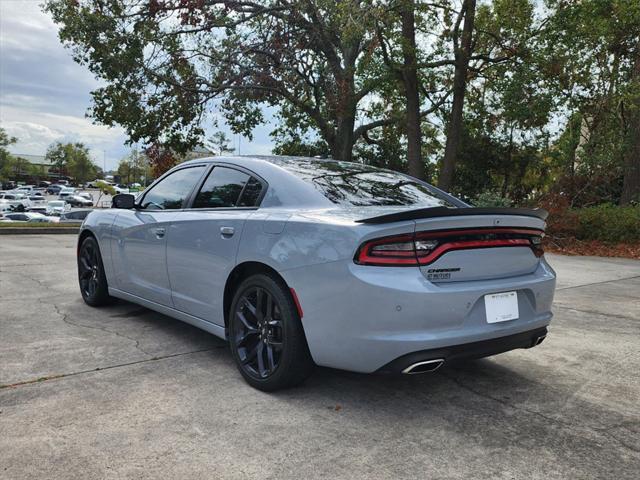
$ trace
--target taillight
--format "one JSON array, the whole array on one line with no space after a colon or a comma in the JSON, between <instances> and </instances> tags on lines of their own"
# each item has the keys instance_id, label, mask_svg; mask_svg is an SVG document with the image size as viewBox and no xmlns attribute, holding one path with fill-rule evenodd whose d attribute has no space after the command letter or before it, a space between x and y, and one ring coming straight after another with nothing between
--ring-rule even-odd
<instances>
[{"instance_id":1,"label":"taillight","mask_svg":"<svg viewBox=\"0 0 640 480\"><path fill-rule=\"evenodd\" d=\"M361 246L356 255L356 263L366 265L411 266L417 264L414 240L414 235L406 235L382 238L366 242Z\"/></svg>"},{"instance_id":2,"label":"taillight","mask_svg":"<svg viewBox=\"0 0 640 480\"><path fill-rule=\"evenodd\" d=\"M390 266L418 266L431 264L446 253L455 250L521 246L530 247L537 258L544 254L541 241L543 232L538 230L501 228L499 229L478 229L426 232L379 238L363 243L358 250L354 259L355 263L363 265Z\"/></svg>"}]
</instances>

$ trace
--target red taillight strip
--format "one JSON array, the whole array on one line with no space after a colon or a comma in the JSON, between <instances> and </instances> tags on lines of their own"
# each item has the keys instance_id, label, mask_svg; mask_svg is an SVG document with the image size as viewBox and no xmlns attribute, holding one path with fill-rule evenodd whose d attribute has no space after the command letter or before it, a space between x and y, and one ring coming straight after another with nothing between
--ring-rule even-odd
<instances>
[{"instance_id":1,"label":"red taillight strip","mask_svg":"<svg viewBox=\"0 0 640 480\"><path fill-rule=\"evenodd\" d=\"M422 256L418 255L418 263L421 265L427 265L432 263L447 252L456 250L473 249L500 247L523 246L530 247L531 243L528 239L496 239L494 240L481 240L459 241L442 244L437 247L426 256Z\"/></svg>"},{"instance_id":2,"label":"red taillight strip","mask_svg":"<svg viewBox=\"0 0 640 480\"><path fill-rule=\"evenodd\" d=\"M366 242L359 248L355 258L356 263L364 265L391 266L410 266L429 265L448 252L457 250L501 247L526 246L531 248L536 256L541 256L543 252L540 246L532 243L530 239L489 239L467 240L447 240L447 237L475 235L498 234L515 234L535 236L541 236L545 234L542 230L530 228L519 228L500 227L496 228L482 228L417 232L413 234L385 237ZM372 255L372 249L378 245L407 242L414 242L422 239L437 239L442 242L433 250L421 256L420 251L379 251Z\"/></svg>"}]
</instances>

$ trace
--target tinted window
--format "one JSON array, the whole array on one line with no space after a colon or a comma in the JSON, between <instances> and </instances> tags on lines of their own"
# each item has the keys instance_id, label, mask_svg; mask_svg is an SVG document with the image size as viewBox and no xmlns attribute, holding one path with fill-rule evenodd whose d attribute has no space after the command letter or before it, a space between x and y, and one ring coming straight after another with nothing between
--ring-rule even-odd
<instances>
[{"instance_id":1,"label":"tinted window","mask_svg":"<svg viewBox=\"0 0 640 480\"><path fill-rule=\"evenodd\" d=\"M431 190L428 186L402 174L392 171L349 162L295 159L278 162L285 169L311 184L333 203L350 206L409 206L432 207L441 206L454 207L447 200L439 195L437 191Z\"/></svg>"},{"instance_id":2,"label":"tinted window","mask_svg":"<svg viewBox=\"0 0 640 480\"><path fill-rule=\"evenodd\" d=\"M204 166L185 168L174 172L162 180L152 188L149 191L144 197L142 204L142 208L148 209L163 210L180 209L202 174L205 168Z\"/></svg>"},{"instance_id":3,"label":"tinted window","mask_svg":"<svg viewBox=\"0 0 640 480\"><path fill-rule=\"evenodd\" d=\"M234 169L222 167L215 167L209 175L195 199L193 208L209 208L232 207L236 206L239 196L250 179L249 175Z\"/></svg>"},{"instance_id":4,"label":"tinted window","mask_svg":"<svg viewBox=\"0 0 640 480\"><path fill-rule=\"evenodd\" d=\"M258 201L262 192L262 183L252 176L249 181L246 185L244 190L238 203L238 206L243 207L249 207L258 206Z\"/></svg>"}]
</instances>

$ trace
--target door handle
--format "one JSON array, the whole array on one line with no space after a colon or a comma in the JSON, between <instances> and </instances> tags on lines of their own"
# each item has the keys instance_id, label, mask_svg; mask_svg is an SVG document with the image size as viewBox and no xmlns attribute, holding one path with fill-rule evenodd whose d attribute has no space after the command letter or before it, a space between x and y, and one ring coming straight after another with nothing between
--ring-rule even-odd
<instances>
[{"instance_id":1,"label":"door handle","mask_svg":"<svg viewBox=\"0 0 640 480\"><path fill-rule=\"evenodd\" d=\"M156 237L160 239L164 237L166 232L165 228L157 228L156 227L155 232Z\"/></svg>"},{"instance_id":2,"label":"door handle","mask_svg":"<svg viewBox=\"0 0 640 480\"><path fill-rule=\"evenodd\" d=\"M234 232L235 232L234 227L226 226L222 226L224 227L220 227L220 231L223 237L229 237L233 236Z\"/></svg>"}]
</instances>

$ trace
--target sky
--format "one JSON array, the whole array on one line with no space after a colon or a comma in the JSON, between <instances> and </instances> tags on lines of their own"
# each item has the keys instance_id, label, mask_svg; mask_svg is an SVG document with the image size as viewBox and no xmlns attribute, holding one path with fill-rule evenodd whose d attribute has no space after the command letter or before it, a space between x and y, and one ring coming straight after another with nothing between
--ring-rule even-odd
<instances>
[{"instance_id":1,"label":"sky","mask_svg":"<svg viewBox=\"0 0 640 480\"><path fill-rule=\"evenodd\" d=\"M0 0L0 125L10 135L18 138L18 142L9 148L12 153L43 155L50 144L57 141L79 141L88 146L95 163L110 170L116 167L119 160L127 155L131 147L124 145L127 139L123 129L94 124L85 114L90 104L90 92L98 86L98 82L87 69L75 63L71 58L70 52L61 45L57 36L57 27L40 8L41 0ZM226 132L236 148L240 140L241 154L269 154L273 145L268 133L273 126L267 125L255 129L253 141L232 135L226 125L220 123L217 128L209 127L208 131L222 130Z\"/></svg>"}]
</instances>

